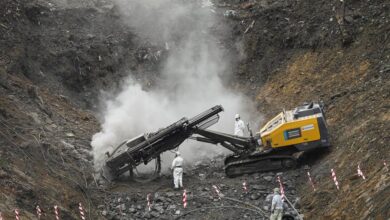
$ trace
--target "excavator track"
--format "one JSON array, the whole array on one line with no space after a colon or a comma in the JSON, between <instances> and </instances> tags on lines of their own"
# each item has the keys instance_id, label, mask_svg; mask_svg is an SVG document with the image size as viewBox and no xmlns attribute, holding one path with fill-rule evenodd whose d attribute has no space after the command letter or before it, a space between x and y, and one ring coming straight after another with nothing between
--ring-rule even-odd
<instances>
[{"instance_id":1,"label":"excavator track","mask_svg":"<svg viewBox=\"0 0 390 220\"><path fill-rule=\"evenodd\" d=\"M297 164L297 161L295 157L291 155L266 155L268 154L263 155L259 154L260 155L253 155L245 157L239 157L231 156L225 159L225 172L228 177L234 177L239 176L245 174L249 174L259 172L266 172L271 171L286 170L295 168Z\"/></svg>"}]
</instances>

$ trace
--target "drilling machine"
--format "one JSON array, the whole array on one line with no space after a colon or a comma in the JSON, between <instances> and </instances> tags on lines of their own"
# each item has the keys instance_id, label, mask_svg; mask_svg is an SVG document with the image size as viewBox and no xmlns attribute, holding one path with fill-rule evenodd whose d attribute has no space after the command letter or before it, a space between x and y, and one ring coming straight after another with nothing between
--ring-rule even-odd
<instances>
[{"instance_id":1,"label":"drilling machine","mask_svg":"<svg viewBox=\"0 0 390 220\"><path fill-rule=\"evenodd\" d=\"M277 170L292 169L297 165L298 156L305 152L330 147L329 137L322 103L307 103L292 110L282 112L272 119L261 128L259 132L253 135L251 131L249 137L244 137L210 130L206 129L219 121L219 113L223 111L223 107L218 105L211 108L190 119L183 118L165 128L159 130L153 133L142 134L132 139L124 141L111 153L107 153L108 157L102 171L102 176L110 182L129 170L132 176L135 168L141 164L148 164L151 160L156 160L155 177L161 170L161 165L160 154L167 151L177 148L181 143L187 139L193 139L202 142L213 144L218 144L232 151L233 154L225 158L225 172L228 177L232 177L257 172L264 172Z\"/></svg>"}]
</instances>

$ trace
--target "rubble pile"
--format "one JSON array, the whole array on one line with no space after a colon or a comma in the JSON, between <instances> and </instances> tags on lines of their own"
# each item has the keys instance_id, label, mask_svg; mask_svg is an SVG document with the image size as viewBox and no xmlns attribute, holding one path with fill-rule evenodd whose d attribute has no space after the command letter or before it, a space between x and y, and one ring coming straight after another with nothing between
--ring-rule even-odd
<instances>
[{"instance_id":1,"label":"rubble pile","mask_svg":"<svg viewBox=\"0 0 390 220\"><path fill-rule=\"evenodd\" d=\"M183 191L174 191L171 182L172 180L170 176L163 176L153 182L149 183L149 189L142 188L142 184L133 182L122 182L120 189L110 189L112 193L108 194L104 198L104 203L98 204L99 213L109 219L194 219L198 216L209 217L231 216L227 219L236 219L240 218L251 219L265 219L269 217L273 189L280 186L277 181L277 176L281 177L285 190L286 196L293 204L298 211L300 207L300 200L296 188L296 181L302 174L296 171L279 172L271 172L260 174L247 175L232 179L226 178L222 168L223 167L204 164L201 166L197 165L184 176L184 183L187 194L187 207L183 208ZM286 218L297 219L297 214L285 201L285 214ZM151 192L151 207L150 212L147 201L147 194ZM213 188L213 184L218 187L221 193L219 197ZM154 186L158 189L154 191L147 191ZM243 188L243 181L247 186L247 192ZM217 165L219 160L213 160Z\"/></svg>"}]
</instances>

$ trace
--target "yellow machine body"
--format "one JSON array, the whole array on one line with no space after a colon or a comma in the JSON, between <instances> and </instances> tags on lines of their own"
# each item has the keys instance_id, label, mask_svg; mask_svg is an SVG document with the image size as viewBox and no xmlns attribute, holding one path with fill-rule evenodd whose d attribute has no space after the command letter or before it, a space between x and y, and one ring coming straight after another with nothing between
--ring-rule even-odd
<instances>
[{"instance_id":1,"label":"yellow machine body","mask_svg":"<svg viewBox=\"0 0 390 220\"><path fill-rule=\"evenodd\" d=\"M299 150L308 150L319 147L329 146L328 134L322 108L315 106L311 106L311 108L298 108L288 111L283 111L271 120L260 130L260 134L262 145L266 148L282 149L284 147L294 146Z\"/></svg>"}]
</instances>

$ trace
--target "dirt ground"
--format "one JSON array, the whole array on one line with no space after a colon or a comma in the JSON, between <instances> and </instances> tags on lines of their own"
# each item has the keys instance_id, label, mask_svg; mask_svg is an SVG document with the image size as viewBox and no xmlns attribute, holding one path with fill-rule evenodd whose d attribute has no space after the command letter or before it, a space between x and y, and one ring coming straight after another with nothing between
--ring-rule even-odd
<instances>
[{"instance_id":1,"label":"dirt ground","mask_svg":"<svg viewBox=\"0 0 390 220\"><path fill-rule=\"evenodd\" d=\"M145 55L161 49L165 45L156 45L141 38L122 22L114 5L107 1L93 1L83 4L71 1L66 7L54 1L1 0L0 6L0 211L5 219L14 218L13 209L20 209L22 219L35 219L35 206L39 204L45 214L43 219L54 219L52 205L60 205L62 219L78 219L78 202L83 203L89 219L143 219L147 218L222 219L261 219L264 215L250 204L265 212L265 199L275 185L276 173L256 174L233 179L225 178L220 166L210 164L187 173L185 177L189 181L189 210L181 209L181 192L172 191L169 177L164 176L148 185L123 180L112 185L100 187L93 175L90 139L100 128L96 117L101 90L117 90L130 69L145 87L158 85L158 70L163 60L142 59ZM330 151L317 155L310 155L306 163L296 170L283 173L287 196L292 200L301 199L296 204L306 219L388 219L390 215L390 175L383 162L390 164L389 136L390 122L389 102L390 86L389 76L390 70L390 4L386 1L355 1L317 0L311 1L257 0L253 1L235 0L213 1L222 17L225 10L234 10L234 15L225 17L222 21L230 27L231 34L216 32L227 51L226 57L237 57L234 74L226 79L226 84L256 101L258 111L270 118L283 109L289 109L305 101L321 100L325 103L326 115L333 146ZM227 196L246 203L237 208L237 202L216 199L211 188L216 183ZM317 189L314 193L307 181L306 170L309 167ZM152 213L146 212L146 196L152 194L154 208ZM335 189L330 172L331 168L335 169L341 190ZM364 180L357 176L358 163L368 179ZM249 195L242 192L242 182L246 180L250 189ZM217 211L215 206L227 206Z\"/></svg>"}]
</instances>

